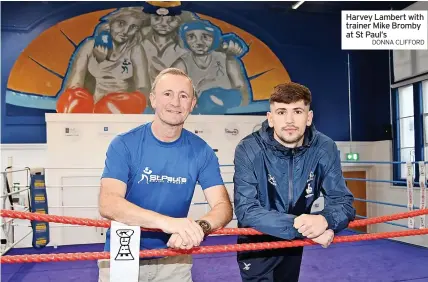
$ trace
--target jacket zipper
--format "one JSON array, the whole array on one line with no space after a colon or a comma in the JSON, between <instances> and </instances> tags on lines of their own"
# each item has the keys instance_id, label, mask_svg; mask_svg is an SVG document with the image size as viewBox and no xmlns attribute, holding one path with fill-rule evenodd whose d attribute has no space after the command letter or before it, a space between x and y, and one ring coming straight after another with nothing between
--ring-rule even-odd
<instances>
[{"instance_id":1,"label":"jacket zipper","mask_svg":"<svg viewBox=\"0 0 428 282\"><path fill-rule=\"evenodd\" d=\"M294 193L293 189L293 170L294 156L295 152L293 148L292 153L289 163L289 191L288 200L289 204L288 213L291 213L292 209L293 201L293 197Z\"/></svg>"}]
</instances>

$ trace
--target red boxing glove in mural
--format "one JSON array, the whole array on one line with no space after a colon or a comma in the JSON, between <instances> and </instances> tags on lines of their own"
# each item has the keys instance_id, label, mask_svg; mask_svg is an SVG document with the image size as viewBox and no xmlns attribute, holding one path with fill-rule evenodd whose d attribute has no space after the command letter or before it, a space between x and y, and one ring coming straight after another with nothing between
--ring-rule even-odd
<instances>
[{"instance_id":1,"label":"red boxing glove in mural","mask_svg":"<svg viewBox=\"0 0 428 282\"><path fill-rule=\"evenodd\" d=\"M129 93L110 93L102 98L101 100L96 103L94 109L94 113L124 114L142 114L146 108L147 102L146 98L142 92L136 91Z\"/></svg>"},{"instance_id":2,"label":"red boxing glove in mural","mask_svg":"<svg viewBox=\"0 0 428 282\"><path fill-rule=\"evenodd\" d=\"M78 87L76 88L67 88L64 93L61 94L59 98L56 105L56 111L59 113L93 113L94 106L94 102L93 97L87 90L83 88Z\"/></svg>"}]
</instances>

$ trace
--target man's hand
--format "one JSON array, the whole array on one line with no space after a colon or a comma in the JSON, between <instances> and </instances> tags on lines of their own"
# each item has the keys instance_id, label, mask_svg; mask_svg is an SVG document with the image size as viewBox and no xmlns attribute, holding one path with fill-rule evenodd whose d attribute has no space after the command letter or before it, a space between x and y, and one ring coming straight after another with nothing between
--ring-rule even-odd
<instances>
[{"instance_id":1,"label":"man's hand","mask_svg":"<svg viewBox=\"0 0 428 282\"><path fill-rule=\"evenodd\" d=\"M325 232L328 226L328 224L325 218L321 215L314 215L304 214L300 216L299 216L294 219L294 226L298 231L300 233L304 236L310 239L316 238Z\"/></svg>"},{"instance_id":2,"label":"man's hand","mask_svg":"<svg viewBox=\"0 0 428 282\"><path fill-rule=\"evenodd\" d=\"M167 246L171 248L178 249L190 249L195 246L191 244L186 244L182 243L184 242L182 238L178 233L173 233L175 234L172 234L168 242L167 241Z\"/></svg>"},{"instance_id":3,"label":"man's hand","mask_svg":"<svg viewBox=\"0 0 428 282\"><path fill-rule=\"evenodd\" d=\"M189 218L167 218L163 223L161 227L162 231L169 234L173 234L168 242L168 246L175 248L189 249L195 246L199 246L202 241L204 237L204 233L201 227L193 220Z\"/></svg>"},{"instance_id":4,"label":"man's hand","mask_svg":"<svg viewBox=\"0 0 428 282\"><path fill-rule=\"evenodd\" d=\"M311 240L317 243L322 245L322 247L326 248L330 245L334 238L334 234L333 230L329 229L324 232L324 233L317 237Z\"/></svg>"}]
</instances>

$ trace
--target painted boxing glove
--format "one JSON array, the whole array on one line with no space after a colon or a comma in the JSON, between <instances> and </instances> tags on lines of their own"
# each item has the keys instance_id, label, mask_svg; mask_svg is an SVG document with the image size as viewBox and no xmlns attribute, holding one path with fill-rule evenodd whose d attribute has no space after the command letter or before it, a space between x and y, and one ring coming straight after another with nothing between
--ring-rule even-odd
<instances>
[{"instance_id":1,"label":"painted boxing glove","mask_svg":"<svg viewBox=\"0 0 428 282\"><path fill-rule=\"evenodd\" d=\"M85 88L67 88L61 95L57 101L56 108L57 113L93 113L94 103L93 97Z\"/></svg>"},{"instance_id":2,"label":"painted boxing glove","mask_svg":"<svg viewBox=\"0 0 428 282\"><path fill-rule=\"evenodd\" d=\"M102 99L95 104L94 113L99 113L122 114L142 114L147 106L147 102L146 98L142 92L136 91L129 93L110 93L102 98Z\"/></svg>"},{"instance_id":3,"label":"painted boxing glove","mask_svg":"<svg viewBox=\"0 0 428 282\"><path fill-rule=\"evenodd\" d=\"M240 91L235 89L224 89L219 87L215 87L203 91L197 101L199 114L215 114L219 115L223 114L230 108L238 107L242 100L242 95Z\"/></svg>"}]
</instances>

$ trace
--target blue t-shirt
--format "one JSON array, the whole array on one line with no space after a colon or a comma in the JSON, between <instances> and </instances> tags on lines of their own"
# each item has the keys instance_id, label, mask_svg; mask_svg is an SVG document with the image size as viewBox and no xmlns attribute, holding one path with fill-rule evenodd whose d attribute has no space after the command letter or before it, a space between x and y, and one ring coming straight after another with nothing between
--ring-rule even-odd
<instances>
[{"instance_id":1,"label":"blue t-shirt","mask_svg":"<svg viewBox=\"0 0 428 282\"><path fill-rule=\"evenodd\" d=\"M105 166L102 178L112 178L117 179L127 184L125 199L139 207L172 217L179 218L187 217L196 184L199 183L203 189L218 185L223 185L223 180L221 176L218 160L213 149L202 139L196 135L184 129L178 139L172 142L162 142L153 135L150 122L115 137L110 144L106 154ZM140 249L154 249L165 248L171 235L159 232L141 232ZM106 234L105 251L110 251L110 228Z\"/></svg>"}]
</instances>

